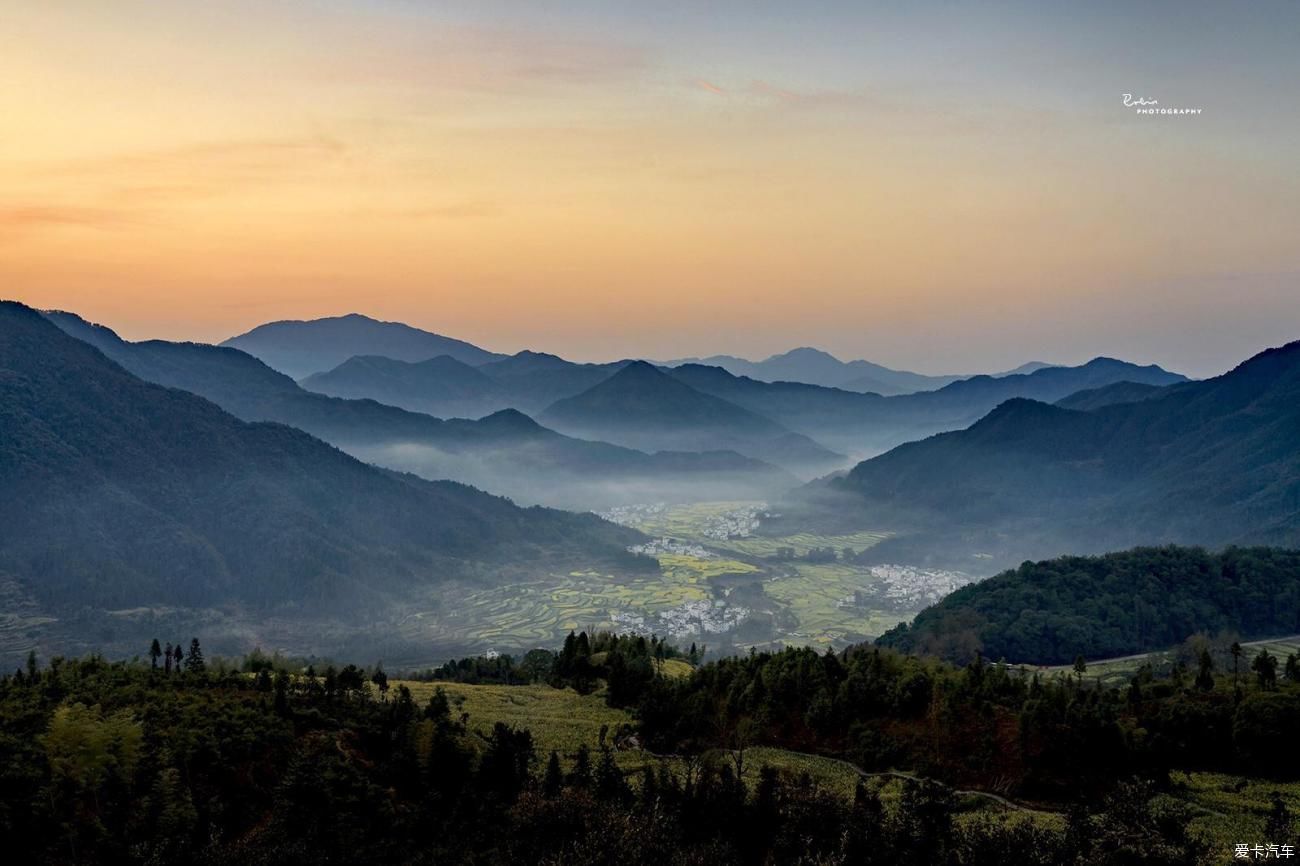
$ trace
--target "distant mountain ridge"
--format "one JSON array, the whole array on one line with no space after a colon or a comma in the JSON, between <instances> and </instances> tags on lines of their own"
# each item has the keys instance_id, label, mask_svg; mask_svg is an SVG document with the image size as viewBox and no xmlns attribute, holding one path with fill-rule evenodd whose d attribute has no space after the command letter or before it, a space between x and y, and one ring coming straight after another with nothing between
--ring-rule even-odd
<instances>
[{"instance_id":1,"label":"distant mountain ridge","mask_svg":"<svg viewBox=\"0 0 1300 866\"><path fill-rule=\"evenodd\" d=\"M721 368L687 364L670 370L674 377L699 390L735 403L842 452L862 456L879 453L903 443L946 431L967 427L1006 399L1023 397L1054 402L1083 389L1099 387L1121 381L1166 385L1185 381L1185 377L1151 365L1143 367L1107 358L1098 358L1078 367L1043 367L1031 373L973 377L953 382L937 390L886 397L792 382L769 383L731 375Z\"/></svg>"},{"instance_id":2,"label":"distant mountain ridge","mask_svg":"<svg viewBox=\"0 0 1300 866\"><path fill-rule=\"evenodd\" d=\"M1027 399L1011 399L968 428L909 443L857 465L847 476L827 484L828 493L840 493L833 507L874 528L894 528L899 534L870 552L871 556L907 561L940 561L972 567L982 561L988 566L1069 553L1090 553L1147 543L1300 545L1300 342L1260 353L1224 375L1208 380L1175 384L1136 402L1105 402L1093 411L1078 411Z\"/></svg>"},{"instance_id":3,"label":"distant mountain ridge","mask_svg":"<svg viewBox=\"0 0 1300 866\"><path fill-rule=\"evenodd\" d=\"M47 317L66 332L93 345L144 380L197 393L246 421L275 421L307 431L367 461L433 478L452 478L526 501L583 508L624 502L619 496L700 495L705 482L737 498L764 498L796 484L798 479L769 464L714 449L698 454L649 454L612 444L565 437L512 410L501 411L480 420L445 420L366 399L344 399L306 391L285 375L235 348L161 341L126 342L109 328L91 324L72 313L48 312Z\"/></svg>"},{"instance_id":4,"label":"distant mountain ridge","mask_svg":"<svg viewBox=\"0 0 1300 866\"><path fill-rule=\"evenodd\" d=\"M688 358L665 362L664 366L677 367L688 364L719 367L733 374L765 382L791 382L818 385L862 393L873 393L890 396L937 389L970 376L966 375L928 375L894 369L864 360L844 362L827 352L811 347L801 347L757 361L753 361L729 355L719 355L703 358ZM1013 370L993 375L999 376L1029 373L1051 365L1041 362L1029 362Z\"/></svg>"},{"instance_id":5,"label":"distant mountain ridge","mask_svg":"<svg viewBox=\"0 0 1300 866\"><path fill-rule=\"evenodd\" d=\"M794 433L770 419L728 401L697 390L645 361L633 361L583 393L557 401L539 416L543 422L574 435L589 436L637 447L664 450L699 450L710 444L795 469L828 471L841 465L845 459L804 436Z\"/></svg>"},{"instance_id":6,"label":"distant mountain ridge","mask_svg":"<svg viewBox=\"0 0 1300 866\"><path fill-rule=\"evenodd\" d=\"M513 406L510 394L495 381L476 368L447 355L416 362L403 361L381 356L354 356L333 369L306 377L300 383L306 390L348 399L374 399L389 405L442 417L476 418Z\"/></svg>"},{"instance_id":7,"label":"distant mountain ridge","mask_svg":"<svg viewBox=\"0 0 1300 866\"><path fill-rule=\"evenodd\" d=\"M506 356L482 349L467 342L422 330L402 323L380 321L355 313L340 316L301 321L290 320L267 323L222 342L222 346L240 349L258 358L271 367L296 379L332 369L355 356L376 355L404 361L422 361L445 355L472 366L500 359Z\"/></svg>"}]
</instances>

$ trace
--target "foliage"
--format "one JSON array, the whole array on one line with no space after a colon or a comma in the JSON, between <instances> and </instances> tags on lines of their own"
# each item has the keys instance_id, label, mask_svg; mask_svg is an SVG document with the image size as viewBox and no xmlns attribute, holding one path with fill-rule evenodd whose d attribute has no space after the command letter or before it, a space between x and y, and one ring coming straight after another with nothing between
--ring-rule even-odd
<instances>
[{"instance_id":1,"label":"foliage","mask_svg":"<svg viewBox=\"0 0 1300 866\"><path fill-rule=\"evenodd\" d=\"M966 662L978 652L986 657L1041 664L1069 663L1077 654L1089 659L1126 655L1170 647L1199 632L1234 631L1245 637L1269 637L1300 632L1300 551L1265 548L1230 548L1220 553L1172 546L1140 549L1094 557L1066 557L1033 563L961 589L919 614L911 625L900 625L880 638L880 645ZM1276 680L1276 659L1269 674Z\"/></svg>"}]
</instances>

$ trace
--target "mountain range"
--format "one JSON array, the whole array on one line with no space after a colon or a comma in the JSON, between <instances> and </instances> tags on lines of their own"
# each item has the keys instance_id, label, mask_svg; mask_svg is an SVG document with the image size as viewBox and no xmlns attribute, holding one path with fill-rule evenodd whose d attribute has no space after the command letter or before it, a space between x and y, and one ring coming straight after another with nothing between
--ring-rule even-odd
<instances>
[{"instance_id":1,"label":"mountain range","mask_svg":"<svg viewBox=\"0 0 1300 866\"><path fill-rule=\"evenodd\" d=\"M540 508L521 509L507 500L457 483L429 481L364 464L300 430L280 424L247 423L194 393L144 382L86 342L72 338L35 311L10 301L0 303L0 478L6 494L0 502L0 578L8 612L35 609L38 622L94 611L218 607L255 615L295 618L382 610L425 593L446 580L495 580L548 568L646 568L624 550L639 534L593 517ZM233 350L207 348L212 354L259 363ZM173 354L163 345L140 350L158 353L160 366Z\"/></svg>"},{"instance_id":2,"label":"mountain range","mask_svg":"<svg viewBox=\"0 0 1300 866\"><path fill-rule=\"evenodd\" d=\"M790 382L769 383L731 375L721 368L687 364L671 370L673 377L695 389L729 401L771 419L792 430L812 437L825 446L860 458L874 455L900 444L937 433L969 426L1003 401L1019 397L1048 401L1060 400L1080 390L1127 382L1162 386L1185 381L1185 377L1154 365L1140 366L1108 358L1098 358L1077 367L1043 367L1032 372L998 376L977 376L956 381L936 390L886 397Z\"/></svg>"},{"instance_id":3,"label":"mountain range","mask_svg":"<svg viewBox=\"0 0 1300 866\"><path fill-rule=\"evenodd\" d=\"M663 366L676 367L688 364L719 367L733 374L765 382L793 382L818 385L851 391L891 396L937 389L971 375L948 375L934 376L892 369L866 360L842 361L827 352L812 347L800 347L756 362L728 355L716 355L705 358L689 358L666 362ZM1052 365L1042 362L1029 362L1008 372L992 375L999 376L1029 373Z\"/></svg>"},{"instance_id":4,"label":"mountain range","mask_svg":"<svg viewBox=\"0 0 1300 866\"><path fill-rule=\"evenodd\" d=\"M796 484L798 479L777 467L731 452L649 454L603 442L574 439L544 428L516 410L502 410L479 420L445 420L367 399L344 399L311 392L246 353L232 348L154 340L135 343L125 341L110 329L65 312L49 312L48 318L64 331L91 344L141 379L203 396L245 421L272 421L294 426L333 444L362 459L429 478L463 481L525 502L587 508L673 497L686 499L724 495L739 498L764 498ZM404 366L404 362L380 362L377 367Z\"/></svg>"},{"instance_id":5,"label":"mountain range","mask_svg":"<svg viewBox=\"0 0 1300 866\"><path fill-rule=\"evenodd\" d=\"M299 380L331 371L355 357L384 357L398 361L421 362L445 355L472 367L498 364L485 372L498 382L511 378L520 386L515 392L516 407L530 413L594 385L604 377L592 378L604 370L606 375L627 361L598 364L574 364L553 355L525 350L512 356L490 352L467 342L393 322L383 322L354 312L346 315L312 320L268 322L221 344L246 351L276 369ZM890 396L937 389L960 379L971 378L971 374L932 376L893 369L865 360L843 362L827 352L804 346L756 362L728 355L680 359L655 365L674 368L688 363L720 367L735 375L766 382L788 381ZM1053 365L1034 361L993 377L1022 374ZM533 398L529 405L517 405L518 399Z\"/></svg>"},{"instance_id":6,"label":"mountain range","mask_svg":"<svg viewBox=\"0 0 1300 866\"><path fill-rule=\"evenodd\" d=\"M1134 399L1118 402L1079 397L1066 402L1099 405L1087 411L1021 398L1009 400L968 428L909 443L857 465L848 475L804 490L803 495L838 516L897 534L868 553L874 559L988 568L1066 553L1091 553L1148 543L1300 545L1300 346L1299 342L1262 352L1222 376L1198 382L1181 382L1157 390L1124 388Z\"/></svg>"},{"instance_id":7,"label":"mountain range","mask_svg":"<svg viewBox=\"0 0 1300 866\"><path fill-rule=\"evenodd\" d=\"M814 476L843 466L845 457L829 451L806 436L788 430L772 420L730 402L695 389L645 361L631 362L603 381L577 395L557 401L539 416L542 422L573 435L612 441L632 447L662 450L697 451L712 448L729 449Z\"/></svg>"}]
</instances>

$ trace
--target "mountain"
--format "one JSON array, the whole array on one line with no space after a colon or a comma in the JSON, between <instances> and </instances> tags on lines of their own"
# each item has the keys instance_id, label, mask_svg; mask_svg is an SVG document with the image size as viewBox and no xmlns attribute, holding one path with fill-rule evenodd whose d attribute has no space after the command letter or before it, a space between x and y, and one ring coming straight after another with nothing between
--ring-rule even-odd
<instances>
[{"instance_id":1,"label":"mountain","mask_svg":"<svg viewBox=\"0 0 1300 866\"><path fill-rule=\"evenodd\" d=\"M1054 404L1062 408L1088 411L1119 403L1137 402L1163 394L1166 386L1124 381L1100 387L1081 390L1058 401Z\"/></svg>"},{"instance_id":2,"label":"mountain","mask_svg":"<svg viewBox=\"0 0 1300 866\"><path fill-rule=\"evenodd\" d=\"M552 354L523 351L512 356L483 365L480 370L510 394L514 406L525 412L540 412L558 400L578 394L600 383L628 364L627 360L601 364L587 364L571 362Z\"/></svg>"},{"instance_id":3,"label":"mountain","mask_svg":"<svg viewBox=\"0 0 1300 866\"><path fill-rule=\"evenodd\" d=\"M634 361L583 393L557 401L539 416L544 423L566 433L603 439L638 448L685 451L723 448L772 462L796 472L828 471L843 464L843 459L805 436L790 431L767 418L732 403L696 390L645 361Z\"/></svg>"},{"instance_id":4,"label":"mountain","mask_svg":"<svg viewBox=\"0 0 1300 866\"><path fill-rule=\"evenodd\" d=\"M228 609L291 618L382 611L416 597L426 598L434 586L449 579L499 579L547 568L591 567L595 563L637 568L624 549L638 535L593 517L539 508L525 509L458 483L429 481L368 466L301 431L280 424L246 423L193 393L143 382L87 343L73 338L28 307L5 301L0 304L0 479L6 494L0 501L0 579L7 597L25 597L47 616L147 607Z\"/></svg>"},{"instance_id":5,"label":"mountain","mask_svg":"<svg viewBox=\"0 0 1300 866\"><path fill-rule=\"evenodd\" d=\"M307 390L341 398L370 399L393 406L443 417L477 417L513 406L513 402L507 391L478 369L446 355L416 362L402 361L380 356L354 356L331 370L306 377L300 384Z\"/></svg>"},{"instance_id":6,"label":"mountain","mask_svg":"<svg viewBox=\"0 0 1300 866\"><path fill-rule=\"evenodd\" d=\"M809 347L800 347L756 362L728 355L718 355L705 358L690 358L669 362L664 366L677 367L687 364L719 367L737 376L743 376L765 382L793 382L889 395L936 389L961 377L955 376L931 376L892 369L864 360L844 362L824 351Z\"/></svg>"},{"instance_id":7,"label":"mountain","mask_svg":"<svg viewBox=\"0 0 1300 866\"><path fill-rule=\"evenodd\" d=\"M1109 404L1085 413L1023 398L1007 401L969 428L910 443L857 465L847 476L824 485L837 516L897 534L869 552L873 558L991 566L1068 553L1091 553L1143 544L1300 544L1300 342L1262 353L1216 379L1179 384L1145 400Z\"/></svg>"},{"instance_id":8,"label":"mountain","mask_svg":"<svg viewBox=\"0 0 1300 866\"><path fill-rule=\"evenodd\" d=\"M1079 655L1091 660L1168 649L1199 633L1212 635L1228 632L1246 639L1279 637L1300 632L1300 551L1265 548L1233 548L1218 554L1195 548L1164 547L1139 549L1091 557L1072 556L1022 564L1017 568L960 589L920 613L911 624L899 625L876 642L905 652L935 655L960 663L969 662L977 652L989 659L1005 659L1014 664L1068 664Z\"/></svg>"},{"instance_id":9,"label":"mountain","mask_svg":"<svg viewBox=\"0 0 1300 866\"><path fill-rule=\"evenodd\" d=\"M241 350L200 344L159 341L126 342L109 328L91 324L71 313L51 312L46 314L60 329L90 344L143 380L200 394L245 421L272 421L300 428L366 461L436 479L450 478L511 496L517 500L585 509L656 500L684 501L718 496L741 499L767 498L796 484L798 479L772 465L724 451L694 454L648 454L614 445L571 438L542 427L520 412L503 411L479 420L445 420L368 400L346 399L310 392Z\"/></svg>"},{"instance_id":10,"label":"mountain","mask_svg":"<svg viewBox=\"0 0 1300 866\"><path fill-rule=\"evenodd\" d=\"M281 321L264 324L225 341L220 345L242 350L266 363L270 367L297 379L334 368L355 355L377 355L405 361L421 361L445 355L469 365L478 365L505 357L462 341L421 330L401 323L380 321L355 313L342 316L303 321Z\"/></svg>"},{"instance_id":11,"label":"mountain","mask_svg":"<svg viewBox=\"0 0 1300 866\"><path fill-rule=\"evenodd\" d=\"M937 390L887 397L790 382L768 383L732 375L719 368L688 364L670 370L673 377L699 391L727 400L842 452L859 457L875 455L900 444L940 432L967 427L1005 400L1021 397L1054 402L1078 391L1124 381L1161 385L1184 381L1184 377L1153 365L1144 367L1106 358L1098 358L1078 367L1044 367L1031 373L973 377L953 382Z\"/></svg>"},{"instance_id":12,"label":"mountain","mask_svg":"<svg viewBox=\"0 0 1300 866\"><path fill-rule=\"evenodd\" d=\"M935 390L970 376L956 375L932 376L893 369L864 360L842 361L827 352L812 347L800 347L756 362L728 355L682 359L669 362L663 366L678 367L686 364L719 367L736 376L741 376L764 382L788 382L817 385L862 393L871 393L888 396ZM1052 365L1041 362L1030 362L1005 373L992 374L997 377L1030 373Z\"/></svg>"}]
</instances>

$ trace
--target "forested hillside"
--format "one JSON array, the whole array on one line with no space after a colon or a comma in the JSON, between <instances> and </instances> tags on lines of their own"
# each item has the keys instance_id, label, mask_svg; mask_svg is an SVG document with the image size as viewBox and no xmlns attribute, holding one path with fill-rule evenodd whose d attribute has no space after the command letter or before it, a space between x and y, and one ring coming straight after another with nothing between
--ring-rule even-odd
<instances>
[{"instance_id":1,"label":"forested hillside","mask_svg":"<svg viewBox=\"0 0 1300 866\"><path fill-rule=\"evenodd\" d=\"M1300 633L1300 551L1265 548L1233 548L1217 554L1197 548L1162 547L1138 549L1092 557L1069 557L1030 563L958 590L880 638L880 645L965 662L980 652L987 658L1034 664L1067 664L1079 655L1095 659L1169 648L1198 633L1232 632L1247 640Z\"/></svg>"}]
</instances>

